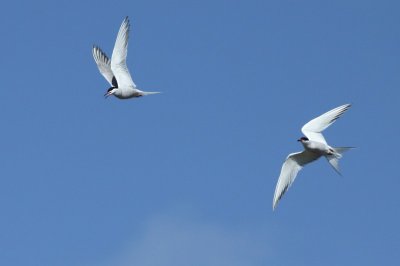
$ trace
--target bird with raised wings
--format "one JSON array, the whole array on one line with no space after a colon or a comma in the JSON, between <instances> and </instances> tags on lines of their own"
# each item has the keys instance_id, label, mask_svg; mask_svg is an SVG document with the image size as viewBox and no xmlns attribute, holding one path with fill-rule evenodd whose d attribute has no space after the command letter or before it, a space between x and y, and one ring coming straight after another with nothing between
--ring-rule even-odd
<instances>
[{"instance_id":1,"label":"bird with raised wings","mask_svg":"<svg viewBox=\"0 0 400 266\"><path fill-rule=\"evenodd\" d=\"M111 87L107 91L104 96L106 97L113 95L120 99L127 99L135 97L139 97L147 95L161 93L159 92L147 92L139 90L133 81L127 67L126 62L128 43L130 24L128 17L126 17L123 21L120 27L112 54L111 61L107 56L98 46L93 46L92 53L99 70L106 80L110 83Z\"/></svg>"},{"instance_id":2,"label":"bird with raised wings","mask_svg":"<svg viewBox=\"0 0 400 266\"><path fill-rule=\"evenodd\" d=\"M304 151L289 154L282 167L278 181L276 185L273 201L273 209L275 209L277 204L284 194L293 183L298 173L305 165L314 161L324 156L336 172L340 174L339 169L339 160L345 152L354 147L338 147L334 148L328 145L324 137L321 132L331 125L345 112L352 106L350 104L346 104L333 109L310 121L303 126L301 130L305 136L297 140L303 145Z\"/></svg>"}]
</instances>

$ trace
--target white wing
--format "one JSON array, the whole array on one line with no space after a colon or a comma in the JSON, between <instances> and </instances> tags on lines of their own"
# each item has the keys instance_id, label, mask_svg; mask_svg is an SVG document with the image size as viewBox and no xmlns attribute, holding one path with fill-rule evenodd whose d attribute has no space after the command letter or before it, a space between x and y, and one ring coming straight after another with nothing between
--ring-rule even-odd
<instances>
[{"instance_id":1,"label":"white wing","mask_svg":"<svg viewBox=\"0 0 400 266\"><path fill-rule=\"evenodd\" d=\"M130 24L127 16L122 23L119 30L116 41L113 51L111 61L111 69L115 76L117 81L120 88L132 87L136 87L131 77L128 69L126 63L127 52L128 44L129 32Z\"/></svg>"},{"instance_id":2,"label":"white wing","mask_svg":"<svg viewBox=\"0 0 400 266\"><path fill-rule=\"evenodd\" d=\"M100 72L104 77L110 84L111 85L115 87L119 87L110 66L110 61L106 54L98 47L97 46L93 46L92 51L93 56L96 63Z\"/></svg>"},{"instance_id":3,"label":"white wing","mask_svg":"<svg viewBox=\"0 0 400 266\"><path fill-rule=\"evenodd\" d=\"M305 151L289 154L289 155L283 165L281 171L275 190L273 201L273 208L274 210L278 202L294 181L298 173L302 168L305 165L313 161L319 159L320 155L310 152L305 150Z\"/></svg>"},{"instance_id":4,"label":"white wing","mask_svg":"<svg viewBox=\"0 0 400 266\"><path fill-rule=\"evenodd\" d=\"M321 133L324 130L336 121L342 114L348 110L351 106L350 104L345 104L329 111L316 118L315 118L304 125L301 130L305 136L307 136L309 140L316 141L322 143L327 144L326 140L325 139Z\"/></svg>"}]
</instances>

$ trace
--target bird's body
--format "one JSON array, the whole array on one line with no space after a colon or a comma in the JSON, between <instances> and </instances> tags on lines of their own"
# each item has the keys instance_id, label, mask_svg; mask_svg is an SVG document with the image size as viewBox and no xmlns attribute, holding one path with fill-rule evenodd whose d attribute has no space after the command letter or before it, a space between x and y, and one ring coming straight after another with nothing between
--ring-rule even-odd
<instances>
[{"instance_id":1,"label":"bird's body","mask_svg":"<svg viewBox=\"0 0 400 266\"><path fill-rule=\"evenodd\" d=\"M306 141L302 142L304 149L314 153L320 156L332 155L334 152L333 148L326 144L315 141L314 141L308 140L310 141Z\"/></svg>"},{"instance_id":2,"label":"bird's body","mask_svg":"<svg viewBox=\"0 0 400 266\"><path fill-rule=\"evenodd\" d=\"M144 96L147 95L160 93L158 92L147 92L139 90L133 81L126 64L127 51L130 25L128 17L126 17L122 23L118 33L111 59L111 61L107 56L99 47L93 45L92 54L100 72L112 87L108 89L105 95L106 97L113 95L120 99L126 99Z\"/></svg>"},{"instance_id":3,"label":"bird's body","mask_svg":"<svg viewBox=\"0 0 400 266\"><path fill-rule=\"evenodd\" d=\"M281 171L275 190L273 201L273 208L274 210L278 202L294 181L298 173L305 165L314 161L324 156L334 169L334 170L340 174L339 169L339 159L342 158L342 154L352 147L340 147L334 148L328 145L321 132L332 124L346 111L352 106L348 104L338 107L310 121L302 127L302 131L306 137L301 137L298 141L302 143L305 151L289 154L282 167Z\"/></svg>"}]
</instances>

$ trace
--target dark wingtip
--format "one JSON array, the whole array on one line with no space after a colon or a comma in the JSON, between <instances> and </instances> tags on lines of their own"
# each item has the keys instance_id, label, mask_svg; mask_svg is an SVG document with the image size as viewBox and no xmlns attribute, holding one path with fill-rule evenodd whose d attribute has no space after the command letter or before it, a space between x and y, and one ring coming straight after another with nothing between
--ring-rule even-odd
<instances>
[{"instance_id":1,"label":"dark wingtip","mask_svg":"<svg viewBox=\"0 0 400 266\"><path fill-rule=\"evenodd\" d=\"M124 19L124 23L125 22L129 25L130 25L130 21L128 16L127 15Z\"/></svg>"},{"instance_id":2,"label":"dark wingtip","mask_svg":"<svg viewBox=\"0 0 400 266\"><path fill-rule=\"evenodd\" d=\"M125 23L127 25L128 31L129 33L130 28L131 24L130 26L130 21L128 16L126 16L123 21L121 25L121 28Z\"/></svg>"}]
</instances>

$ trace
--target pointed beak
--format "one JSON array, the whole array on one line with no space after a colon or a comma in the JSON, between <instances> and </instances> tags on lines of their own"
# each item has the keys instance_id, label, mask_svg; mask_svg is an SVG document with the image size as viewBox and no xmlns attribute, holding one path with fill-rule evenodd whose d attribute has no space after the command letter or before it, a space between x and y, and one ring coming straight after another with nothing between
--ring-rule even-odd
<instances>
[{"instance_id":1,"label":"pointed beak","mask_svg":"<svg viewBox=\"0 0 400 266\"><path fill-rule=\"evenodd\" d=\"M296 141L300 142L303 140L299 139Z\"/></svg>"},{"instance_id":2,"label":"pointed beak","mask_svg":"<svg viewBox=\"0 0 400 266\"><path fill-rule=\"evenodd\" d=\"M107 98L113 93L109 92L106 92L104 95L105 98Z\"/></svg>"}]
</instances>

